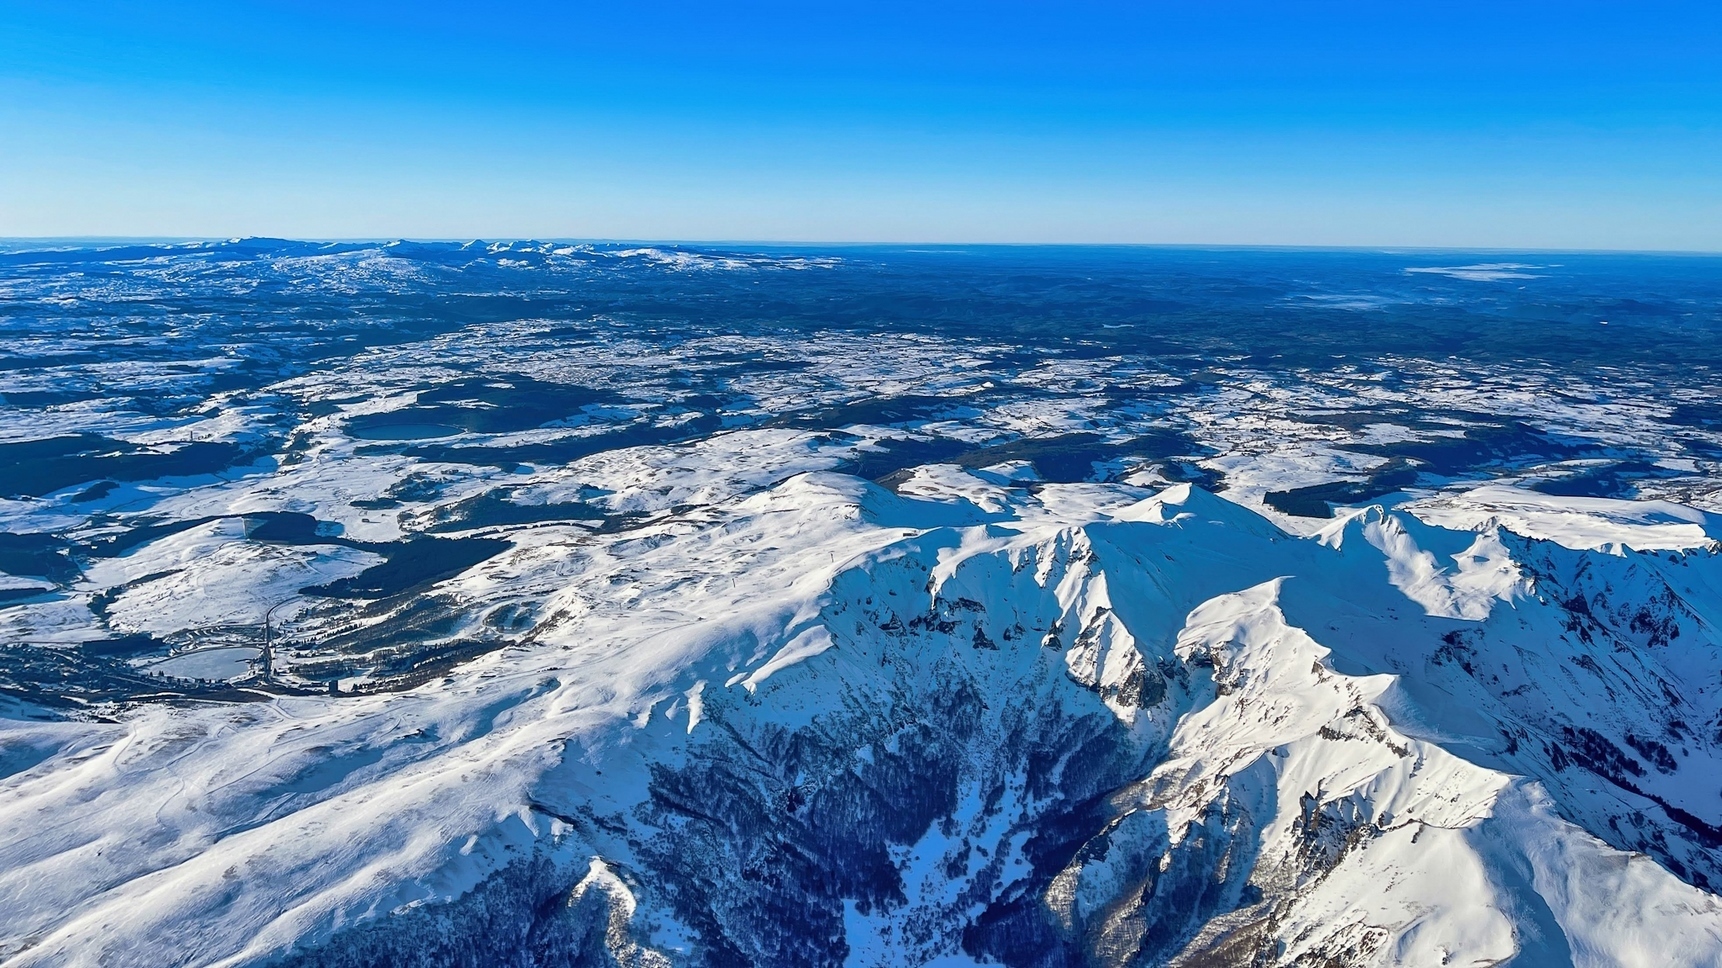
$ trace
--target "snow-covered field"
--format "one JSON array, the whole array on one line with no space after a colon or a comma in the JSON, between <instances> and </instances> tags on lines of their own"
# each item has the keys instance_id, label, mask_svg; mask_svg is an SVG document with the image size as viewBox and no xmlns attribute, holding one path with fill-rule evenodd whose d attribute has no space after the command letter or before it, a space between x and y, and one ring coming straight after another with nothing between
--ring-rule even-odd
<instances>
[{"instance_id":1,"label":"snow-covered field","mask_svg":"<svg viewBox=\"0 0 1722 968\"><path fill-rule=\"evenodd\" d=\"M557 245L383 246L240 243L0 256L7 342L0 395L0 965L1722 965L1722 433L1709 407L1716 287L1676 265L1624 295L1672 313L1659 345L1689 353L1679 366L1569 330L1631 266L1528 270L1491 259L1432 268L1402 255L1258 256L1255 263L1153 254L919 256L884 250L765 252ZM1432 320L1478 335L1456 351Z\"/></svg>"}]
</instances>

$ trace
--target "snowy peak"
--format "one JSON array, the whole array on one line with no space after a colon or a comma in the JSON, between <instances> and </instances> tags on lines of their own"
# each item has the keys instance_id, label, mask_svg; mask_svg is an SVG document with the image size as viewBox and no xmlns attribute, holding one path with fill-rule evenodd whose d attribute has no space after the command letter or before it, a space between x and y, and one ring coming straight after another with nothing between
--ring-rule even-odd
<instances>
[{"instance_id":1,"label":"snowy peak","mask_svg":"<svg viewBox=\"0 0 1722 968\"><path fill-rule=\"evenodd\" d=\"M1379 559L1385 567L1390 584L1431 615L1475 621L1486 620L1497 603L1509 604L1529 593L1530 586L1503 540L1500 529L1491 522L1473 534L1429 526L1411 515L1389 511L1378 505L1342 514L1314 536L1319 543L1354 561Z\"/></svg>"},{"instance_id":2,"label":"snowy peak","mask_svg":"<svg viewBox=\"0 0 1722 968\"><path fill-rule=\"evenodd\" d=\"M476 926L505 898L537 898L531 936L616 964L923 964L956 958L1136 964L1496 962L1532 954L1629 962L1651 929L1685 947L1655 949L1672 965L1722 957L1714 897L1722 822L1708 778L1722 771L1722 695L1691 686L1722 663L1714 630L1722 579L1713 553L1581 550L1499 529L1449 530L1400 511L1364 508L1303 539L1201 488L998 483L953 467L922 472L897 492L826 469L789 473L754 491L699 482L700 505L657 512L632 528L522 544L450 583L474 601L538 601L516 646L399 696L284 701L235 724L215 713L159 713L104 728L42 727L42 762L16 775L1 806L15 822L52 808L64 823L11 853L31 858L0 884L37 941L11 950L20 966L124 960L124 945L189 922L235 926L197 939L194 959L213 964L396 956L442 925ZM115 770L166 805L145 831L148 853L119 847L130 816L119 801L92 794ZM77 873L33 894L25 885L45 869ZM215 539L194 528L150 554ZM291 915L273 908L282 877L294 883ZM246 867L268 874L230 885L219 872ZM367 879L378 863L395 872L386 892ZM1605 906L1615 930L1598 933L1588 919ZM238 777L235 758L265 765Z\"/></svg>"}]
</instances>

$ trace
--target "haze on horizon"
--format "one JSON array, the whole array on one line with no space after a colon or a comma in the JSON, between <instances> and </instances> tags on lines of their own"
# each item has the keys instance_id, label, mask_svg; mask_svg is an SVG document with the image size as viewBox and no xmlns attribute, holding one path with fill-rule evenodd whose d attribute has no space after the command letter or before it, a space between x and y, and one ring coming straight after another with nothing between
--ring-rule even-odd
<instances>
[{"instance_id":1,"label":"haze on horizon","mask_svg":"<svg viewBox=\"0 0 1722 968\"><path fill-rule=\"evenodd\" d=\"M515 4L500 14L454 3L128 3L81 9L40 0L0 1L0 236L647 238L854 242L1088 242L1722 250L1722 10L1704 2L1451 4L1298 3L950 3L931 10L907 3Z\"/></svg>"}]
</instances>

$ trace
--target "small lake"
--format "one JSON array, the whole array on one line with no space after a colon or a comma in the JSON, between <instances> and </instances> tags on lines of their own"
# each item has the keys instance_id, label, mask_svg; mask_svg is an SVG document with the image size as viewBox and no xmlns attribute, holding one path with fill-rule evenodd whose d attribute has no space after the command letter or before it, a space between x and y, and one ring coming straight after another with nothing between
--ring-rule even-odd
<instances>
[{"instance_id":1,"label":"small lake","mask_svg":"<svg viewBox=\"0 0 1722 968\"><path fill-rule=\"evenodd\" d=\"M245 675L260 654L260 649L246 646L231 646L205 649L173 656L144 667L146 671L186 679L229 680Z\"/></svg>"}]
</instances>

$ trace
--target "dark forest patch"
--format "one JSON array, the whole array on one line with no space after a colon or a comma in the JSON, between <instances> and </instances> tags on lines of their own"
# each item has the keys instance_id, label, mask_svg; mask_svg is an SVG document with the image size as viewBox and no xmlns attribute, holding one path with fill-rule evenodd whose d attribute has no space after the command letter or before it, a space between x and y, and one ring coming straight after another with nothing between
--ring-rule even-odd
<instances>
[{"instance_id":1,"label":"dark forest patch","mask_svg":"<svg viewBox=\"0 0 1722 968\"><path fill-rule=\"evenodd\" d=\"M483 493L437 509L434 522L427 530L434 532L462 531L488 527L531 524L560 521L594 521L606 519L605 513L582 502L562 502L539 504L517 504L495 490Z\"/></svg>"},{"instance_id":2,"label":"dark forest patch","mask_svg":"<svg viewBox=\"0 0 1722 968\"><path fill-rule=\"evenodd\" d=\"M1450 477L1492 468L1505 468L1605 456L1603 449L1593 442L1547 433L1517 420L1503 424L1472 427L1462 437L1356 446L1350 448L1366 453L1417 461L1421 470Z\"/></svg>"},{"instance_id":3,"label":"dark forest patch","mask_svg":"<svg viewBox=\"0 0 1722 968\"><path fill-rule=\"evenodd\" d=\"M82 572L69 555L69 542L49 534L0 532L0 572L16 576L39 578L58 583L70 582L77 579Z\"/></svg>"},{"instance_id":4,"label":"dark forest patch","mask_svg":"<svg viewBox=\"0 0 1722 968\"><path fill-rule=\"evenodd\" d=\"M476 377L443 383L420 390L414 404L398 410L352 417L345 423L348 431L358 436L381 435L391 429L441 427L452 431L485 434L511 433L540 428L546 424L577 415L583 407L619 399L612 393L575 385L551 383L520 376L501 378Z\"/></svg>"},{"instance_id":5,"label":"dark forest patch","mask_svg":"<svg viewBox=\"0 0 1722 968\"><path fill-rule=\"evenodd\" d=\"M503 539L415 537L392 545L362 545L370 551L386 548L387 560L356 575L326 584L302 589L305 594L337 598L386 597L453 577L511 547L511 543Z\"/></svg>"},{"instance_id":6,"label":"dark forest patch","mask_svg":"<svg viewBox=\"0 0 1722 968\"><path fill-rule=\"evenodd\" d=\"M1414 483L1418 475L1417 470L1400 465L1382 471L1363 481L1337 481L1266 493L1262 499L1265 504L1289 515L1321 519L1332 517L1333 506L1356 504L1386 496Z\"/></svg>"},{"instance_id":7,"label":"dark forest patch","mask_svg":"<svg viewBox=\"0 0 1722 968\"><path fill-rule=\"evenodd\" d=\"M92 434L76 434L18 443L0 444L0 496L13 498L42 496L71 486L104 480L119 481L142 481L169 477L214 474L245 462L260 450L233 442L194 442L177 444L163 450Z\"/></svg>"},{"instance_id":8,"label":"dark forest patch","mask_svg":"<svg viewBox=\"0 0 1722 968\"><path fill-rule=\"evenodd\" d=\"M1680 472L1669 470L1644 461L1623 461L1605 466L1587 469L1577 474L1530 484L1531 489L1544 493L1561 496L1620 498L1629 499L1635 496L1640 483L1648 480L1665 479L1680 476Z\"/></svg>"},{"instance_id":9,"label":"dark forest patch","mask_svg":"<svg viewBox=\"0 0 1722 968\"><path fill-rule=\"evenodd\" d=\"M861 450L839 469L892 487L904 481L913 468L928 464L949 463L972 470L1013 461L1029 462L1043 480L1059 484L1086 481L1095 475L1095 465L1122 458L1133 458L1148 461L1201 454L1208 450L1186 435L1176 431L1159 431L1119 442L1094 433L1080 432L1044 437L1032 437L978 447L967 442L943 437L919 438L885 438L869 449Z\"/></svg>"}]
</instances>

